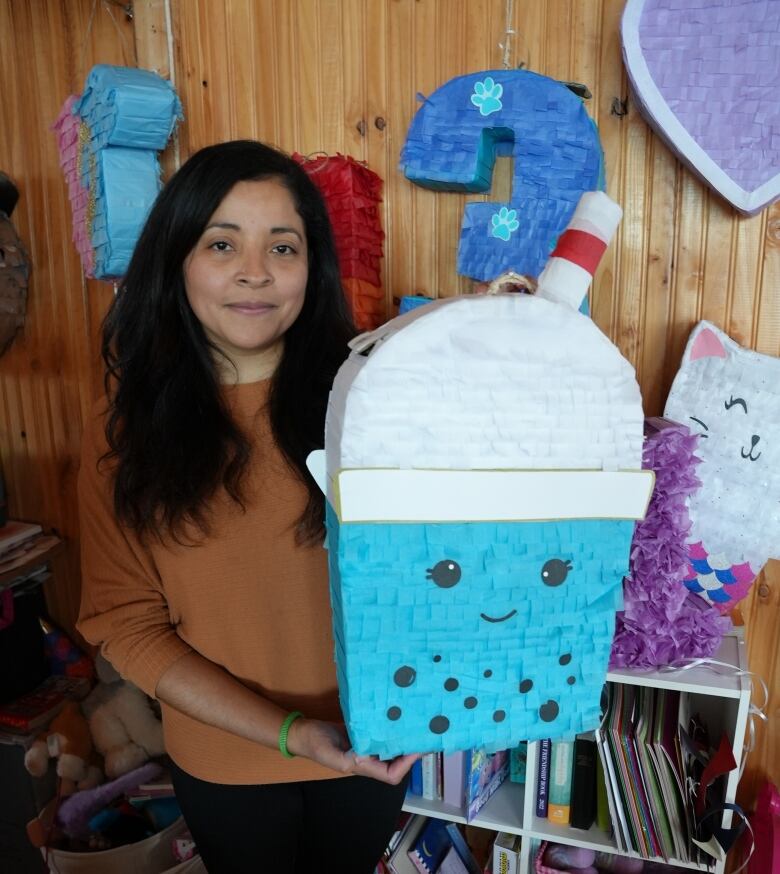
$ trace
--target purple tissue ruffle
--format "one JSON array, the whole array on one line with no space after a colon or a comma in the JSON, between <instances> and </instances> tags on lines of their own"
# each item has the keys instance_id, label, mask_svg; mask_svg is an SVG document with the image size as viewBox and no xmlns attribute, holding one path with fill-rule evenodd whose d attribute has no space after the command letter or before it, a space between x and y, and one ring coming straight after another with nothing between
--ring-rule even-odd
<instances>
[{"instance_id":1,"label":"purple tissue ruffle","mask_svg":"<svg viewBox=\"0 0 780 874\"><path fill-rule=\"evenodd\" d=\"M670 664L680 659L712 656L731 625L730 619L722 616L701 598L687 591L683 583L687 568L687 540L690 529L686 500L701 484L694 471L700 460L695 454L698 437L690 433L685 426L662 420L661 428L648 421L642 467L654 470L656 477L655 487L645 519L637 524L632 543L628 576L624 580L625 610L618 613L610 663L611 668L631 666L649 668Z\"/></svg>"}]
</instances>

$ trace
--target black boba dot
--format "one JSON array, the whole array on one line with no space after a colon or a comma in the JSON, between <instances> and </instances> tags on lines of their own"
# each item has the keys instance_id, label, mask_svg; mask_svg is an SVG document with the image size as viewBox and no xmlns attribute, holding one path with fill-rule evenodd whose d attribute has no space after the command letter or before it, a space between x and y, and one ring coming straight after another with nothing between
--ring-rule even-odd
<instances>
[{"instance_id":1,"label":"black boba dot","mask_svg":"<svg viewBox=\"0 0 780 874\"><path fill-rule=\"evenodd\" d=\"M478 702L476 697L470 696L464 700L464 706L468 709L474 709L477 705Z\"/></svg>"},{"instance_id":2,"label":"black boba dot","mask_svg":"<svg viewBox=\"0 0 780 874\"><path fill-rule=\"evenodd\" d=\"M433 568L427 569L427 579L431 580L438 586L444 588L449 588L455 585L460 581L462 573L459 564L450 559L445 559L435 564Z\"/></svg>"},{"instance_id":3,"label":"black boba dot","mask_svg":"<svg viewBox=\"0 0 780 874\"><path fill-rule=\"evenodd\" d=\"M388 719L392 721L397 721L400 717L402 712L400 707L395 706L388 708L387 715Z\"/></svg>"},{"instance_id":4,"label":"black boba dot","mask_svg":"<svg viewBox=\"0 0 780 874\"><path fill-rule=\"evenodd\" d=\"M530 691L533 687L533 683L531 679L526 679L521 681L519 685L519 691L522 693L526 693Z\"/></svg>"},{"instance_id":5,"label":"black boba dot","mask_svg":"<svg viewBox=\"0 0 780 874\"><path fill-rule=\"evenodd\" d=\"M491 669L486 669L488 670L485 670L483 675L486 679L491 677L493 673Z\"/></svg>"},{"instance_id":6,"label":"black boba dot","mask_svg":"<svg viewBox=\"0 0 780 874\"><path fill-rule=\"evenodd\" d=\"M559 706L554 700L550 699L543 705L539 709L540 718L546 722L552 722L557 718L559 711Z\"/></svg>"},{"instance_id":7,"label":"black boba dot","mask_svg":"<svg viewBox=\"0 0 780 874\"><path fill-rule=\"evenodd\" d=\"M549 560L542 566L541 577L543 583L548 586L554 587L562 584L565 580L571 567L571 562L556 558Z\"/></svg>"},{"instance_id":8,"label":"black boba dot","mask_svg":"<svg viewBox=\"0 0 780 874\"><path fill-rule=\"evenodd\" d=\"M446 680L444 684L444 688L448 691L455 691L459 686L459 681L455 678L450 677Z\"/></svg>"},{"instance_id":9,"label":"black boba dot","mask_svg":"<svg viewBox=\"0 0 780 874\"><path fill-rule=\"evenodd\" d=\"M450 724L448 719L441 715L440 715L433 718L429 723L429 727L432 732L438 734L444 734L448 729Z\"/></svg>"},{"instance_id":10,"label":"black boba dot","mask_svg":"<svg viewBox=\"0 0 780 874\"><path fill-rule=\"evenodd\" d=\"M565 653L559 657L559 664L564 666L570 663L572 659L571 653Z\"/></svg>"},{"instance_id":11,"label":"black boba dot","mask_svg":"<svg viewBox=\"0 0 780 874\"><path fill-rule=\"evenodd\" d=\"M437 663L441 661L442 657L442 656L437 654L433 656L433 661Z\"/></svg>"},{"instance_id":12,"label":"black boba dot","mask_svg":"<svg viewBox=\"0 0 780 874\"><path fill-rule=\"evenodd\" d=\"M497 723L501 722L505 719L506 715L505 711L501 710L496 710L493 715L493 721Z\"/></svg>"},{"instance_id":13,"label":"black boba dot","mask_svg":"<svg viewBox=\"0 0 780 874\"><path fill-rule=\"evenodd\" d=\"M574 685L576 682L576 677L572 675L567 678L567 683L570 685Z\"/></svg>"},{"instance_id":14,"label":"black boba dot","mask_svg":"<svg viewBox=\"0 0 780 874\"><path fill-rule=\"evenodd\" d=\"M408 687L415 681L416 675L416 671L409 666L402 666L401 668L397 669L394 675L394 683L400 687Z\"/></svg>"}]
</instances>

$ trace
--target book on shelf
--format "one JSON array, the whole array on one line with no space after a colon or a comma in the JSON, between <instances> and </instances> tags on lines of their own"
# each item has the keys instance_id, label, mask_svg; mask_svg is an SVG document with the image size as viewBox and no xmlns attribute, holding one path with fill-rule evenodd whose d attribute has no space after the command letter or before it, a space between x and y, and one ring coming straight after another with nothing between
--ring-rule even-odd
<instances>
[{"instance_id":1,"label":"book on shelf","mask_svg":"<svg viewBox=\"0 0 780 874\"><path fill-rule=\"evenodd\" d=\"M465 809L467 822L473 820L508 775L509 765L509 757L508 750L503 750L492 753L487 753L481 749L472 749L467 760L467 765L465 783Z\"/></svg>"},{"instance_id":2,"label":"book on shelf","mask_svg":"<svg viewBox=\"0 0 780 874\"><path fill-rule=\"evenodd\" d=\"M422 782L422 759L418 758L414 763L410 771L410 778L407 790L409 794L417 796L422 796L423 789Z\"/></svg>"},{"instance_id":3,"label":"book on shelf","mask_svg":"<svg viewBox=\"0 0 780 874\"><path fill-rule=\"evenodd\" d=\"M694 826L692 814L685 790L686 776L680 745L680 725L686 721L687 696L679 691L610 683L608 687L608 701L602 724L595 734L603 781L603 798L597 801L597 819L603 822L605 801L608 808L617 847L623 852L633 852L645 858L658 857L696 863L699 858L691 843Z\"/></svg>"},{"instance_id":4,"label":"book on shelf","mask_svg":"<svg viewBox=\"0 0 780 874\"><path fill-rule=\"evenodd\" d=\"M572 769L574 741L566 740L557 740L552 742L550 758L550 765L548 799L548 819L560 825L568 825L570 818L570 809L572 778Z\"/></svg>"},{"instance_id":5,"label":"book on shelf","mask_svg":"<svg viewBox=\"0 0 780 874\"><path fill-rule=\"evenodd\" d=\"M23 522L16 520L9 520L5 526L0 527L0 561L5 561L14 550L20 549L34 541L36 537L42 533L42 528L39 524Z\"/></svg>"},{"instance_id":6,"label":"book on shelf","mask_svg":"<svg viewBox=\"0 0 780 874\"><path fill-rule=\"evenodd\" d=\"M595 738L593 732L576 736L574 743L572 774L570 823L573 828L588 830L595 820L596 814L597 788L597 754Z\"/></svg>"},{"instance_id":7,"label":"book on shelf","mask_svg":"<svg viewBox=\"0 0 780 874\"><path fill-rule=\"evenodd\" d=\"M454 846L450 845L442 861L436 870L436 874L470 874L462 859L457 852Z\"/></svg>"},{"instance_id":8,"label":"book on shelf","mask_svg":"<svg viewBox=\"0 0 780 874\"><path fill-rule=\"evenodd\" d=\"M53 675L47 678L32 691L16 699L0 706L0 729L18 734L27 734L38 730L48 724L60 711L68 699L79 700L85 697L90 689L90 682L85 678Z\"/></svg>"},{"instance_id":9,"label":"book on shelf","mask_svg":"<svg viewBox=\"0 0 780 874\"><path fill-rule=\"evenodd\" d=\"M527 746L527 742L524 741L510 749L510 772L509 777L511 782L522 784L526 783Z\"/></svg>"},{"instance_id":10,"label":"book on shelf","mask_svg":"<svg viewBox=\"0 0 780 874\"><path fill-rule=\"evenodd\" d=\"M386 867L394 874L418 874L418 871L407 854L416 841L423 828L428 821L427 817L411 814L404 824L386 860Z\"/></svg>"},{"instance_id":11,"label":"book on shelf","mask_svg":"<svg viewBox=\"0 0 780 874\"><path fill-rule=\"evenodd\" d=\"M596 823L599 829L606 833L610 833L612 822L610 815L609 804L607 794L606 780L601 756L598 753L598 745L596 742Z\"/></svg>"},{"instance_id":12,"label":"book on shelf","mask_svg":"<svg viewBox=\"0 0 780 874\"><path fill-rule=\"evenodd\" d=\"M434 801L442 801L442 789L441 766L442 754L440 752L424 754L421 759L422 763L422 797L427 800Z\"/></svg>"},{"instance_id":13,"label":"book on shelf","mask_svg":"<svg viewBox=\"0 0 780 874\"><path fill-rule=\"evenodd\" d=\"M550 768L551 739L544 739L539 742L537 772L536 815L541 818L547 818L548 812L548 799Z\"/></svg>"},{"instance_id":14,"label":"book on shelf","mask_svg":"<svg viewBox=\"0 0 780 874\"><path fill-rule=\"evenodd\" d=\"M520 874L520 856L521 838L517 835L500 831L496 836L493 846L492 867L492 874Z\"/></svg>"},{"instance_id":15,"label":"book on shelf","mask_svg":"<svg viewBox=\"0 0 780 874\"><path fill-rule=\"evenodd\" d=\"M448 850L452 845L445 821L435 818L429 818L425 824L412 847L408 852L409 857L419 874L434 874L438 869Z\"/></svg>"},{"instance_id":16,"label":"book on shelf","mask_svg":"<svg viewBox=\"0 0 780 874\"><path fill-rule=\"evenodd\" d=\"M445 804L459 809L463 807L465 787L466 764L470 751L459 751L443 755L442 771L443 779L443 800Z\"/></svg>"},{"instance_id":17,"label":"book on shelf","mask_svg":"<svg viewBox=\"0 0 780 874\"><path fill-rule=\"evenodd\" d=\"M477 861L459 827L456 823L447 823L446 827L453 848L459 857L464 867L467 874L482 874L482 869L480 865Z\"/></svg>"}]
</instances>

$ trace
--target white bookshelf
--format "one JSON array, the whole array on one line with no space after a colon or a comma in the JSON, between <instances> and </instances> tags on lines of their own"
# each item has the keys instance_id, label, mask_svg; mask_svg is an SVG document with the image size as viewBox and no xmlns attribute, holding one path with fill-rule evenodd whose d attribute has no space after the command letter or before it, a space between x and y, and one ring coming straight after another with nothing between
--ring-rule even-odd
<instances>
[{"instance_id":1,"label":"white bookshelf","mask_svg":"<svg viewBox=\"0 0 780 874\"><path fill-rule=\"evenodd\" d=\"M688 669L643 671L624 669L609 672L606 679L611 682L676 690L687 693L691 701L691 709L700 711L707 723L714 738L724 731L730 741L738 768L729 773L724 800L731 803L735 799L750 704L751 685L748 679L715 667L704 666ZM532 874L534 854L542 840L629 856L636 854L621 852L612 837L594 825L587 831L557 825L535 815L536 783L538 743L528 745L527 768L527 784L521 785L505 780L470 825L523 835L521 869L524 874ZM408 795L404 807L405 811L462 823L466 822L465 811L442 803ZM737 631L725 637L715 659L735 668L747 671L744 639ZM685 869L723 874L725 867L723 862L708 865L671 860L673 864ZM722 820L725 826L730 825L731 815L728 811Z\"/></svg>"}]
</instances>

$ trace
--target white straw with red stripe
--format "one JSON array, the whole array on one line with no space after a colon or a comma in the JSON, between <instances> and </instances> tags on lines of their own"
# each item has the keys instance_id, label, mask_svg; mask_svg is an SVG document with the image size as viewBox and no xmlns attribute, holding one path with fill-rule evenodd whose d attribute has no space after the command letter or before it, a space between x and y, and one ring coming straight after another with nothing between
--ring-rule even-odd
<instances>
[{"instance_id":1,"label":"white straw with red stripe","mask_svg":"<svg viewBox=\"0 0 780 874\"><path fill-rule=\"evenodd\" d=\"M539 277L537 296L565 303L578 310L587 292L596 269L622 217L622 209L603 192L597 191L583 194L567 227L558 240L555 248Z\"/></svg>"}]
</instances>

